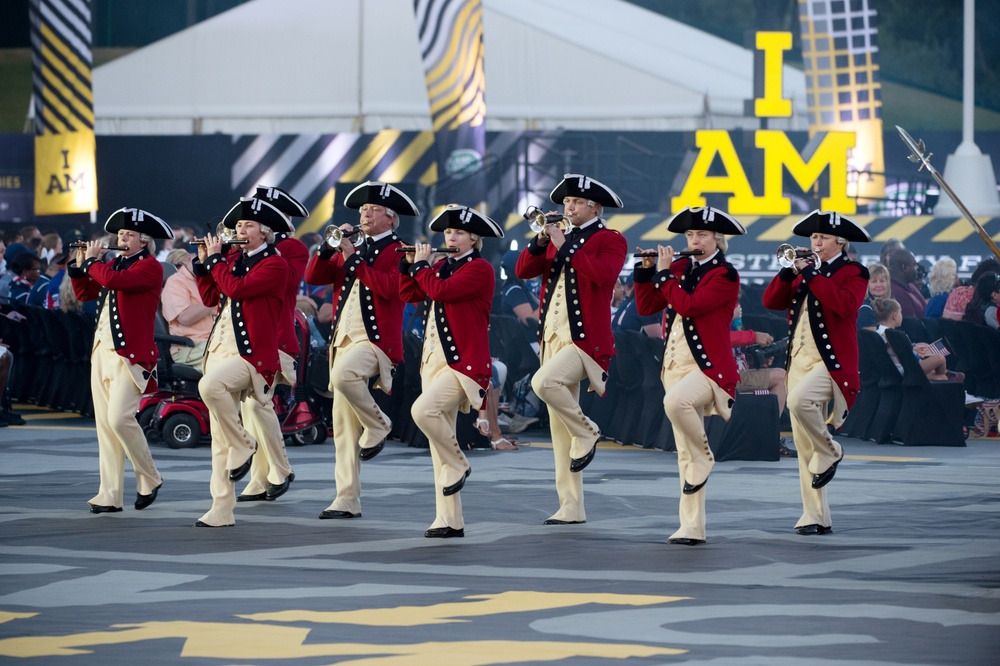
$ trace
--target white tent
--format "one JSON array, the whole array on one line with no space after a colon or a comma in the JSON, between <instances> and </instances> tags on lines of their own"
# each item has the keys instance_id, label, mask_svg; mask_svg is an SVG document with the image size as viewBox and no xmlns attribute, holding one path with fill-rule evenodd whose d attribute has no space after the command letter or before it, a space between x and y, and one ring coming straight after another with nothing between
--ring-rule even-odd
<instances>
[{"instance_id":1,"label":"white tent","mask_svg":"<svg viewBox=\"0 0 1000 666\"><path fill-rule=\"evenodd\" d=\"M372 132L382 129L428 130L431 126L412 0L254 0L94 69L93 78L97 134L232 134ZM686 130L701 128L756 128L759 121L743 117L743 101L752 97L753 52L620 0L482 0L485 49L487 128L493 130L553 129ZM793 100L794 118L769 124L776 129L806 129L805 81L802 72L785 66L784 95Z\"/></svg>"}]
</instances>

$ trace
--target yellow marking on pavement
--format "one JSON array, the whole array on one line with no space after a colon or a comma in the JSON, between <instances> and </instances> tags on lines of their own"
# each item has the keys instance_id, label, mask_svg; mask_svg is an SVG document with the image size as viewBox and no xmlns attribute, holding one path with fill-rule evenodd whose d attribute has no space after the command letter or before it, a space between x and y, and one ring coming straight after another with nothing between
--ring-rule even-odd
<instances>
[{"instance_id":1,"label":"yellow marking on pavement","mask_svg":"<svg viewBox=\"0 0 1000 666\"><path fill-rule=\"evenodd\" d=\"M53 430L76 431L96 431L96 426L55 426L33 425L26 425L24 426L11 426L9 432L16 432L16 430Z\"/></svg>"},{"instance_id":2,"label":"yellow marking on pavement","mask_svg":"<svg viewBox=\"0 0 1000 666\"><path fill-rule=\"evenodd\" d=\"M25 421L38 420L76 419L82 419L81 415L77 413L67 412L43 412L39 413L22 413L21 416Z\"/></svg>"},{"instance_id":3,"label":"yellow marking on pavement","mask_svg":"<svg viewBox=\"0 0 1000 666\"><path fill-rule=\"evenodd\" d=\"M462 618L566 608L593 604L627 606L646 606L691 599L686 597L643 595L629 595L609 593L558 593L527 591L509 591L494 595L473 595L464 598L470 601L437 604L428 606L407 606L349 611L288 611L242 615L237 617L255 620L277 622L302 622L351 624L367 626L386 626L407 627L458 622L466 622Z\"/></svg>"},{"instance_id":4,"label":"yellow marking on pavement","mask_svg":"<svg viewBox=\"0 0 1000 666\"><path fill-rule=\"evenodd\" d=\"M95 654L93 647L175 639L184 639L178 655L183 658L219 659L257 663L274 659L286 664L295 659L314 659L320 657L360 657L357 662L369 666L401 666L405 664L447 664L451 666L487 666L492 664L535 663L572 659L578 657L625 659L684 654L687 650L634 644L540 641L489 640L443 641L406 644L330 643L308 642L310 628L247 623L173 621L137 623L114 625L108 630L58 636L33 635L0 640L0 655L20 658ZM157 643L157 654L162 656L171 652L172 643ZM354 659L337 663L355 663Z\"/></svg>"},{"instance_id":5,"label":"yellow marking on pavement","mask_svg":"<svg viewBox=\"0 0 1000 666\"><path fill-rule=\"evenodd\" d=\"M661 451L660 449L652 448L648 449L641 447L621 444L613 441L603 441L598 443L598 449L605 450L629 450L652 451ZM553 445L551 441L518 441L513 443L520 448L525 447L530 448L552 449Z\"/></svg>"},{"instance_id":6,"label":"yellow marking on pavement","mask_svg":"<svg viewBox=\"0 0 1000 666\"><path fill-rule=\"evenodd\" d=\"M35 613L19 613L3 611L0 611L0 624L12 621L13 620L30 618L39 614Z\"/></svg>"},{"instance_id":7,"label":"yellow marking on pavement","mask_svg":"<svg viewBox=\"0 0 1000 666\"><path fill-rule=\"evenodd\" d=\"M935 458L908 457L898 456L859 455L845 455L845 459L874 461L885 462L922 462L933 461Z\"/></svg>"}]
</instances>

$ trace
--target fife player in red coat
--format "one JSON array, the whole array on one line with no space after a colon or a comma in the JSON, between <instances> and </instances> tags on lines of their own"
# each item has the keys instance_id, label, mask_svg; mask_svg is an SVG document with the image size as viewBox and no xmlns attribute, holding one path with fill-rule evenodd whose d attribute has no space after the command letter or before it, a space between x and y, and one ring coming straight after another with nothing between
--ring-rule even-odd
<instances>
[{"instance_id":1,"label":"fife player in red coat","mask_svg":"<svg viewBox=\"0 0 1000 666\"><path fill-rule=\"evenodd\" d=\"M619 232L609 229L601 217L604 207L622 208L622 201L609 187L582 174L567 174L550 194L550 201L564 206L564 216L572 225L565 234L557 225L546 226L522 251L515 268L516 277L527 279L541 276L545 282L540 295L540 344L541 367L532 377L532 388L548 408L555 463L556 486L560 507L544 524L576 524L586 522L581 471L593 460L600 434L597 425L584 414L579 405L580 382L589 377L591 390L603 396L610 361L615 352L610 308L614 287L626 259L627 243Z\"/></svg>"},{"instance_id":2,"label":"fife player in red coat","mask_svg":"<svg viewBox=\"0 0 1000 666\"><path fill-rule=\"evenodd\" d=\"M664 350L661 368L661 380L665 389L664 408L672 426L677 449L681 494L679 505L680 526L668 540L669 544L700 545L706 540L705 485L715 461L704 428L704 413L716 413L729 420L739 374L730 344L730 324L739 296L739 274L724 256L728 245L726 235L745 234L745 228L721 210L706 207L684 209L668 225L668 231L684 234L688 245L686 253L700 253L676 259L673 248L662 246L644 256L634 272L636 306L640 315L649 315L664 310Z\"/></svg>"},{"instance_id":3,"label":"fife player in red coat","mask_svg":"<svg viewBox=\"0 0 1000 666\"><path fill-rule=\"evenodd\" d=\"M360 462L374 458L381 451L392 426L389 418L379 407L369 389L369 380L377 377L376 386L387 394L392 390L394 368L403 360L402 329L403 303L399 290L398 255L394 250L402 245L395 233L401 215L419 215L416 205L400 190L387 183L369 181L354 188L345 199L345 207L359 210L360 224L357 229L344 224L340 243L324 242L309 262L305 273L306 282L312 285L333 284L336 304L330 342L330 389L333 393L332 420L335 449L335 474L336 496L331 505L320 513L319 519L350 519L361 517L360 491Z\"/></svg>"},{"instance_id":4,"label":"fife player in red coat","mask_svg":"<svg viewBox=\"0 0 1000 666\"><path fill-rule=\"evenodd\" d=\"M459 494L472 470L455 437L458 410L480 409L485 400L492 376L488 329L495 284L494 267L479 255L483 237L503 238L503 231L496 222L470 208L450 204L431 223L431 231L444 231L446 246L457 251L432 266L428 263L431 253L430 245L419 243L399 262L401 294L405 302L428 302L420 372L422 391L410 409L414 422L429 439L434 472L436 517L424 536L428 538L464 537L464 518Z\"/></svg>"},{"instance_id":5,"label":"fife player in red coat","mask_svg":"<svg viewBox=\"0 0 1000 666\"><path fill-rule=\"evenodd\" d=\"M272 501L286 493L295 477L291 469L282 436L270 442L263 433L282 433L273 405L263 406L253 399L242 402L242 412L244 424L263 447L265 455L253 457L248 484L237 498L237 502L258 501ZM289 268L282 296L282 311L278 322L278 351L281 370L276 383L294 386L296 382L297 358L300 351L299 338L295 328L295 316L296 300L308 259L308 248L288 231L274 233L274 246ZM254 197L268 202L288 217L307 217L310 213L301 203L284 190L275 187L257 186Z\"/></svg>"},{"instance_id":6,"label":"fife player in red coat","mask_svg":"<svg viewBox=\"0 0 1000 666\"><path fill-rule=\"evenodd\" d=\"M111 215L104 226L107 231L116 233L120 254L114 261L105 263L98 259L105 251L102 241L92 241L78 250L67 271L77 298L82 301L99 298L99 311L91 358L91 382L99 450L100 490L89 502L91 513L122 512L125 457L131 461L137 480L136 510L144 509L155 501L162 479L155 466L144 435L135 418L142 393L156 391L156 366L159 355L153 338L154 322L163 282L163 266L156 260L153 238L173 239L173 232L163 220L145 211L134 208L122 208Z\"/></svg>"},{"instance_id":7,"label":"fife player in red coat","mask_svg":"<svg viewBox=\"0 0 1000 666\"><path fill-rule=\"evenodd\" d=\"M234 512L236 501L234 483L247 474L258 442L240 423L238 406L242 400L255 400L263 410L272 407L273 388L280 370L276 323L281 315L283 291L289 268L272 244L274 231L293 231L289 219L269 203L255 198L242 200L236 214L240 219L235 225L237 239L248 241L242 252L224 258L220 238L207 235L194 269L203 299L215 288L222 294L221 309L207 344L199 393L209 409L212 438L212 473L210 487L213 505L194 525L201 527L221 527L235 524ZM280 432L260 435L267 441L281 437Z\"/></svg>"},{"instance_id":8,"label":"fife player in red coat","mask_svg":"<svg viewBox=\"0 0 1000 666\"><path fill-rule=\"evenodd\" d=\"M792 265L781 269L765 290L763 302L768 309L788 310L789 342L786 366L787 401L798 460L803 512L795 527L797 533L803 535L827 534L833 530L825 487L832 479L844 454L842 446L832 439L826 424L840 428L859 391L858 349L856 325L857 315L868 286L868 271L864 266L849 259L846 252L848 242L872 240L866 230L838 213L814 211L794 226L793 234L810 238L810 245L818 264L806 257L797 257ZM832 400L834 409L827 414L828 405ZM811 254L800 247L800 254Z\"/></svg>"}]
</instances>

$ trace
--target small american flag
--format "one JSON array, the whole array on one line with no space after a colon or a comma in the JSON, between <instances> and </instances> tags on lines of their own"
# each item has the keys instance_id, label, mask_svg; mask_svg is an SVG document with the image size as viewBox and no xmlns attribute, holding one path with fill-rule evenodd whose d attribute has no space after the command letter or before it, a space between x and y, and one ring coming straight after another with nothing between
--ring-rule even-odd
<instances>
[{"instance_id":1,"label":"small american flag","mask_svg":"<svg viewBox=\"0 0 1000 666\"><path fill-rule=\"evenodd\" d=\"M929 346L934 354L945 356L949 355L950 351L942 339L939 339L929 344Z\"/></svg>"}]
</instances>

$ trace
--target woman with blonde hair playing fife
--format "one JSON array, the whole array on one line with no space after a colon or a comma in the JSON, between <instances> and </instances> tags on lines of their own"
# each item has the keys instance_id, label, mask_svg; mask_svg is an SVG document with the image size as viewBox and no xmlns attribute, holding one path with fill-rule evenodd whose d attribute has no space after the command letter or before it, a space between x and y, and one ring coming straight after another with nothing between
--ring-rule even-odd
<instances>
[{"instance_id":1,"label":"woman with blonde hair playing fife","mask_svg":"<svg viewBox=\"0 0 1000 666\"><path fill-rule=\"evenodd\" d=\"M410 409L415 423L428 438L434 471L436 518L423 536L429 538L464 537L464 521L459 493L472 470L456 439L456 419L459 410L479 409L483 405L492 376L488 331L495 281L493 266L479 255L483 237L503 238L503 231L493 220L470 208L451 204L431 222L431 231L444 231L449 257L430 265L431 245L416 243L400 261L400 292L405 302L428 302L420 372L422 391Z\"/></svg>"},{"instance_id":2,"label":"woman with blonde hair playing fife","mask_svg":"<svg viewBox=\"0 0 1000 666\"><path fill-rule=\"evenodd\" d=\"M582 380L588 377L591 391L604 395L610 361L615 352L610 306L614 289L626 258L627 243L619 232L608 228L602 218L604 207L622 208L623 202L610 188L583 174L566 174L550 194L550 201L563 205L563 216L571 223L565 232L555 224L544 227L525 248L518 259L515 270L517 277L523 279L542 277L544 281L540 296L540 368L532 377L532 389L547 405L552 437L559 510L543 522L547 526L586 523L581 471L593 461L600 435L597 425L583 413L579 405L579 393Z\"/></svg>"},{"instance_id":3,"label":"woman with blonde hair playing fife","mask_svg":"<svg viewBox=\"0 0 1000 666\"><path fill-rule=\"evenodd\" d=\"M636 306L641 315L654 314L662 310L665 342L660 378L665 389L664 408L671 422L677 448L681 493L679 508L680 528L668 539L669 543L693 546L706 541L705 486L714 463L704 426L704 413L717 413L728 421L734 400L739 374L730 343L730 322L738 301L740 276L724 255L728 245L726 235L745 234L743 226L723 211L709 207L683 209L669 224L668 230L685 236L688 247L676 261L674 248L660 245L655 252L641 250L642 262L634 271Z\"/></svg>"},{"instance_id":4,"label":"woman with blonde hair playing fife","mask_svg":"<svg viewBox=\"0 0 1000 666\"><path fill-rule=\"evenodd\" d=\"M794 529L801 535L827 534L833 530L825 487L831 481L844 454L842 446L834 441L827 428L827 423L840 428L859 391L858 348L856 325L858 311L868 287L869 273L864 266L849 259L846 251L849 241L871 241L868 232L839 213L812 211L793 227L793 234L810 238L810 252L800 247L792 264L781 269L765 290L762 304L772 310L788 310L789 340L786 368L787 402L798 460L803 512ZM826 412L831 400L834 405L831 413Z\"/></svg>"}]
</instances>

